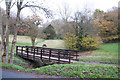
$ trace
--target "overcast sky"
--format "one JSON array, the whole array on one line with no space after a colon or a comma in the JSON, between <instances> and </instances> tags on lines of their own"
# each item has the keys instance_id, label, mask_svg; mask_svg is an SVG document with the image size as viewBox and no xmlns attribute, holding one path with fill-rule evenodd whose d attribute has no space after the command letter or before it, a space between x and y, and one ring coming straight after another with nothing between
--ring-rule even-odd
<instances>
[{"instance_id":1,"label":"overcast sky","mask_svg":"<svg viewBox=\"0 0 120 80\"><path fill-rule=\"evenodd\" d=\"M58 13L60 7L61 9L64 4L68 5L70 10L72 11L70 12L73 12L77 10L81 11L84 9L82 8L87 8L91 10L92 11L96 10L94 9L99 9L105 11L106 11L111 8L114 7L118 7L118 4L119 0L45 0L44 4L48 7L53 11L54 15ZM28 8L24 8L26 9L22 10L22 15L25 16L32 15L32 13ZM2 6L3 9L5 7L3 2L0 6ZM15 10L17 8L12 9L12 12L16 13ZM56 15L55 18L58 18L58 15ZM46 21L44 17L43 16L44 20L45 21ZM40 0L35 0L38 1L42 1Z\"/></svg>"}]
</instances>

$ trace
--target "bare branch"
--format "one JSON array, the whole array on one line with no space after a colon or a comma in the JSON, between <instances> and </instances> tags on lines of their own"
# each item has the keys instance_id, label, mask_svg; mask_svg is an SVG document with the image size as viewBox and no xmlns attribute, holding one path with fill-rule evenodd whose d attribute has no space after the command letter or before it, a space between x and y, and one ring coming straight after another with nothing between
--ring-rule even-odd
<instances>
[{"instance_id":1,"label":"bare branch","mask_svg":"<svg viewBox=\"0 0 120 80\"><path fill-rule=\"evenodd\" d=\"M46 13L47 17L49 17L53 15L49 12L51 11L43 7L35 5L23 5L25 6L21 7L21 11L23 8L30 7L35 7L39 9L44 11Z\"/></svg>"},{"instance_id":2,"label":"bare branch","mask_svg":"<svg viewBox=\"0 0 120 80\"><path fill-rule=\"evenodd\" d=\"M15 5L16 1L11 5L10 9Z\"/></svg>"}]
</instances>

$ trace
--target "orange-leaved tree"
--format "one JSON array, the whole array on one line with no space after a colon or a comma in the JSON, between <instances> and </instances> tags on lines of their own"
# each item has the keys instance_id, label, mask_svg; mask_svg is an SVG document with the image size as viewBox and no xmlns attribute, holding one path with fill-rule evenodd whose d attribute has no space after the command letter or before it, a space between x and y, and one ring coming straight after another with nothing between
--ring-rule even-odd
<instances>
[{"instance_id":1,"label":"orange-leaved tree","mask_svg":"<svg viewBox=\"0 0 120 80\"><path fill-rule=\"evenodd\" d=\"M107 42L115 40L119 39L118 38L118 28L117 23L118 25L117 16L118 16L117 13L117 8L112 8L114 9L107 11L109 12L104 12L97 9L96 10L94 14L94 24L98 27L99 31L98 33L101 37L103 41L103 42Z\"/></svg>"}]
</instances>

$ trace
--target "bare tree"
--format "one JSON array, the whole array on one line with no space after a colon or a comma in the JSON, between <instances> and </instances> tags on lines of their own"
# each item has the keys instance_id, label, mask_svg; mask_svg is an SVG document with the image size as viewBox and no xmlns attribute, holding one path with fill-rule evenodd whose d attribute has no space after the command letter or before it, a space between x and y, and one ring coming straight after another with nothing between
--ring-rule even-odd
<instances>
[{"instance_id":1,"label":"bare tree","mask_svg":"<svg viewBox=\"0 0 120 80\"><path fill-rule=\"evenodd\" d=\"M88 34L93 35L97 34L96 33L96 28L94 27L92 14L90 10L86 9L84 9L82 13L82 10L81 12L79 11L75 12L73 19L74 23L73 27L75 31L75 34L80 37L81 36L82 38L82 34L84 36Z\"/></svg>"},{"instance_id":2,"label":"bare tree","mask_svg":"<svg viewBox=\"0 0 120 80\"><path fill-rule=\"evenodd\" d=\"M4 54L4 41L3 43L4 39L3 32L2 19L2 9L0 7L0 26L1 38L1 54L0 59L2 59L2 55Z\"/></svg>"},{"instance_id":3,"label":"bare tree","mask_svg":"<svg viewBox=\"0 0 120 80\"><path fill-rule=\"evenodd\" d=\"M41 26L42 20L39 16L34 15L30 17L26 17L28 18L25 20L26 27L27 25L27 29L26 32L27 30L27 35L30 36L32 44L32 46L35 46L35 41L38 35L38 31L40 31L38 27L40 24Z\"/></svg>"},{"instance_id":4,"label":"bare tree","mask_svg":"<svg viewBox=\"0 0 120 80\"><path fill-rule=\"evenodd\" d=\"M64 22L68 22L69 19L71 14L69 6L65 3L62 5L63 7L59 9L59 13L61 17Z\"/></svg>"},{"instance_id":5,"label":"bare tree","mask_svg":"<svg viewBox=\"0 0 120 80\"><path fill-rule=\"evenodd\" d=\"M12 6L12 0L11 1L5 0L6 8L6 22L5 29L4 31L3 27L1 23L1 38L2 42L1 43L1 53L2 61L5 57L5 62L7 63L8 62L8 58L9 44L9 24L10 14L10 10Z\"/></svg>"},{"instance_id":6,"label":"bare tree","mask_svg":"<svg viewBox=\"0 0 120 80\"><path fill-rule=\"evenodd\" d=\"M21 10L22 10L27 7L32 7L40 9L38 10L42 10L47 14L45 15L50 15L50 11L49 10L45 8L40 5L34 4L34 0L33 2L30 2L33 4L30 4L29 0L28 2L24 2L24 3L22 2L26 0L17 0L17 16L16 20L17 22L14 28L14 32L15 30L12 43L11 51L10 64L14 63L13 62L14 54L15 45L17 40L17 33L20 26L20 14Z\"/></svg>"}]
</instances>

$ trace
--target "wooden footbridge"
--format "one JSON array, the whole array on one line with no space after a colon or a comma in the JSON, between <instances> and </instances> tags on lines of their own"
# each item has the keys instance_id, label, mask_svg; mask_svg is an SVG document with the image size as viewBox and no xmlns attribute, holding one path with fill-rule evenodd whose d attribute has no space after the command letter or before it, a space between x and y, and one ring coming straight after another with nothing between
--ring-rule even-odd
<instances>
[{"instance_id":1,"label":"wooden footbridge","mask_svg":"<svg viewBox=\"0 0 120 80\"><path fill-rule=\"evenodd\" d=\"M78 59L77 60L78 54L77 56L78 51L74 50L59 49L47 48L39 47L25 46L16 46L16 55L17 55L23 58L29 59L35 61L36 59L40 59L42 61L43 60L54 61L58 63L73 63L77 61Z\"/></svg>"}]
</instances>

